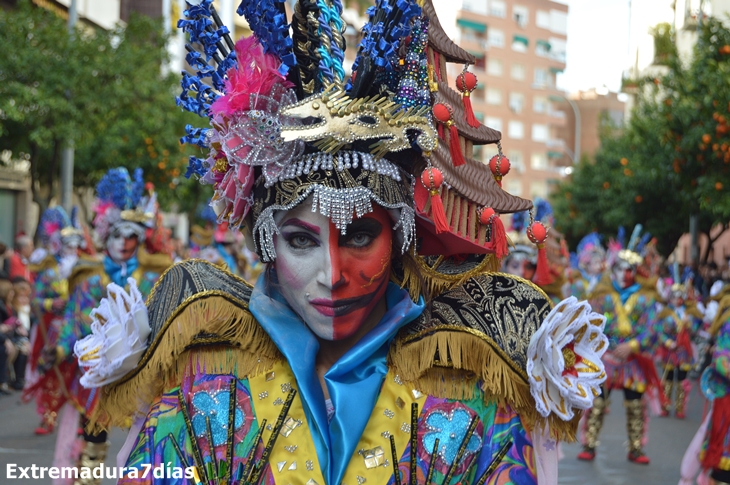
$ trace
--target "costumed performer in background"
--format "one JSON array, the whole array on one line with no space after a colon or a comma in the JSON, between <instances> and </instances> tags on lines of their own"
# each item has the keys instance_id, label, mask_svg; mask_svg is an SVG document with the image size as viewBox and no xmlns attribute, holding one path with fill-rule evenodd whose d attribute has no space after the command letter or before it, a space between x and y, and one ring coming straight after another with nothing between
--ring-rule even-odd
<instances>
[{"instance_id":1,"label":"costumed performer in background","mask_svg":"<svg viewBox=\"0 0 730 485\"><path fill-rule=\"evenodd\" d=\"M612 389L623 390L629 450L627 460L640 464L649 464L650 460L643 452L647 417L643 396L650 391L654 398L664 401L660 383L650 353L654 351L657 340L654 324L656 317L656 289L643 287L636 280L636 269L644 261L640 253L642 246L640 238L641 226L637 225L627 247L623 248L621 236L611 244L610 281L604 278L594 288L589 297L593 310L606 316L606 334L609 338L610 348L603 357L608 377L601 395L595 399L593 407L587 416L583 439L583 449L577 457L581 460L592 461L595 457L600 432L602 427L606 400Z\"/></svg>"},{"instance_id":2,"label":"costumed performer in background","mask_svg":"<svg viewBox=\"0 0 730 485\"><path fill-rule=\"evenodd\" d=\"M72 360L49 365L46 361L49 355L54 355L58 331L62 324L63 313L68 299L68 279L78 260L80 248L85 245L84 232L79 223L75 207L70 217L60 205L44 211L39 224L39 239L46 251L46 257L37 265L30 268L35 274L34 306L40 317L39 324L33 328L31 336L31 352L29 358L29 373L26 377L26 386L21 397L25 403L35 398L37 411L42 420L35 430L35 434L43 435L53 432L58 413L67 400L68 388L76 367Z\"/></svg>"}]
</instances>

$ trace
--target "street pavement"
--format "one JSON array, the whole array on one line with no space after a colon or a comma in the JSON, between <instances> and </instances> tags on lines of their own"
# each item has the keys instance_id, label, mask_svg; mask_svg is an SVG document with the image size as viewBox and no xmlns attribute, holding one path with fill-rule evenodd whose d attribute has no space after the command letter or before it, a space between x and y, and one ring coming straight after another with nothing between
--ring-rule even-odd
<instances>
[{"instance_id":1,"label":"street pavement","mask_svg":"<svg viewBox=\"0 0 730 485\"><path fill-rule=\"evenodd\" d=\"M610 411L606 418L595 462L580 462L575 458L581 447L577 444L562 444L562 451L564 456L559 465L560 484L567 485L579 484L584 485L673 485L678 482L680 465L684 452L699 426L703 415L705 401L699 394L695 383L690 399L687 418L682 421L671 418L652 418L646 453L652 461L648 466L637 465L626 461L626 432L622 393L612 393ZM32 433L38 421L33 404L20 404L19 393L10 396L0 396L0 485L9 485L26 483L51 484L51 480L7 479L7 463L16 464L20 467L36 466L51 466L56 436L37 436ZM116 456L127 435L124 431L116 429L111 432L111 448L106 462L107 466L114 466ZM111 485L115 480L105 480L103 485Z\"/></svg>"}]
</instances>

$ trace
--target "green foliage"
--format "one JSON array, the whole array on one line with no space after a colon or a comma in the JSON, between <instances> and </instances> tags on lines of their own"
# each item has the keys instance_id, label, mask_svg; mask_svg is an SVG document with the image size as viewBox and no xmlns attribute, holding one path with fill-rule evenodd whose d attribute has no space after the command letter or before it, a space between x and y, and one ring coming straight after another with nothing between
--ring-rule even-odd
<instances>
[{"instance_id":1,"label":"green foliage","mask_svg":"<svg viewBox=\"0 0 730 485\"><path fill-rule=\"evenodd\" d=\"M181 210L194 210L200 191L197 182L183 178L191 149L178 144L186 123L201 123L198 118L182 111L174 104L179 78L176 74L163 75L162 67L167 61L166 37L160 22L143 16L133 16L126 25L107 31L80 25L70 36L65 21L49 11L22 1L15 10L0 10L0 45L13 47L0 49L0 148L29 154L35 201L44 209L57 192L61 150L70 139L75 145L74 185L78 187L93 187L108 168L124 165L130 168L143 167L146 180L155 184L162 207L167 209L174 201Z\"/></svg>"},{"instance_id":2,"label":"green foliage","mask_svg":"<svg viewBox=\"0 0 730 485\"><path fill-rule=\"evenodd\" d=\"M703 23L692 60L684 66L673 48L666 60L667 73L659 78L644 80L640 87L636 105L628 125L619 133L605 132L593 163L583 159L570 179L561 184L553 197L557 228L567 236L569 242L573 245L592 229L611 237L621 224L629 229L639 222L657 238L659 251L666 256L674 249L680 236L688 231L689 215L698 214L701 232L709 235L709 229L717 223L726 224L730 218L730 198L727 191L730 186L730 137L728 124L730 116L730 31L714 18Z\"/></svg>"}]
</instances>

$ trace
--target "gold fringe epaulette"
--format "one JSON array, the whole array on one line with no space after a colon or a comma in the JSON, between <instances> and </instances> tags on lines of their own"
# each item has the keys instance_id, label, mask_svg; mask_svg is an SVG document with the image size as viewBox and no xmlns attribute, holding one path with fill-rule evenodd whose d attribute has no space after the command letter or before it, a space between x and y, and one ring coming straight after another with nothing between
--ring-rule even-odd
<instances>
[{"instance_id":1,"label":"gold fringe epaulette","mask_svg":"<svg viewBox=\"0 0 730 485\"><path fill-rule=\"evenodd\" d=\"M47 254L43 260L37 264L33 264L29 265L29 271L32 273L39 273L47 270L53 268L57 268L58 265L55 257L51 254Z\"/></svg>"},{"instance_id":2,"label":"gold fringe epaulette","mask_svg":"<svg viewBox=\"0 0 730 485\"><path fill-rule=\"evenodd\" d=\"M716 337L720 329L726 322L730 320L730 293L719 300L717 312L715 318L712 323L709 330L710 335L714 338Z\"/></svg>"},{"instance_id":3,"label":"gold fringe epaulette","mask_svg":"<svg viewBox=\"0 0 730 485\"><path fill-rule=\"evenodd\" d=\"M149 338L149 346L135 369L116 382L101 389L99 401L90 419L92 430L107 429L111 426L122 426L140 412L140 405L146 406L168 389L180 385L185 369L203 368L210 373L232 374L241 378L256 375L268 369L281 357L275 345L248 310L251 288L245 281L205 261L189 260L175 265L162 275L147 301L152 332Z\"/></svg>"},{"instance_id":4,"label":"gold fringe epaulette","mask_svg":"<svg viewBox=\"0 0 730 485\"><path fill-rule=\"evenodd\" d=\"M94 276L98 276L102 277L105 273L103 262L100 258L87 255L83 253L79 256L79 259L69 275L68 282L69 294L71 294L76 286L81 282L86 280Z\"/></svg>"},{"instance_id":5,"label":"gold fringe epaulette","mask_svg":"<svg viewBox=\"0 0 730 485\"><path fill-rule=\"evenodd\" d=\"M499 262L494 255L471 255L459 260L442 256L432 256L422 257L414 254L411 258L403 258L402 277L394 277L393 280L403 288L407 288L413 300L417 301L422 294L428 302L435 297L461 285L470 278L483 274L498 271Z\"/></svg>"},{"instance_id":6,"label":"gold fringe epaulette","mask_svg":"<svg viewBox=\"0 0 730 485\"><path fill-rule=\"evenodd\" d=\"M548 424L553 436L558 439L570 441L575 440L579 414L569 423L552 416L545 419L537 412L526 371L527 351L531 338L552 308L552 304L547 296L539 287L524 279L501 273L484 273L466 279L459 285L435 297L420 318L401 331L390 349L389 364L402 380L422 392L439 397L451 399L471 399L479 392L486 401L509 406L520 414L525 425L531 429Z\"/></svg>"},{"instance_id":7,"label":"gold fringe epaulette","mask_svg":"<svg viewBox=\"0 0 730 485\"><path fill-rule=\"evenodd\" d=\"M172 266L174 263L170 255L162 253L148 253L144 248L140 247L137 253L137 258L139 263L139 267L145 272L162 273Z\"/></svg>"}]
</instances>

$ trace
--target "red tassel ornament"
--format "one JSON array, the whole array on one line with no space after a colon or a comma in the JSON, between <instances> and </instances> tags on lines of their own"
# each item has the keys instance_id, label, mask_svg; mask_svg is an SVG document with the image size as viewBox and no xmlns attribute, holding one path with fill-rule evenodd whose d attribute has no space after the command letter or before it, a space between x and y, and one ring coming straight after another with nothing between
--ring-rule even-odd
<instances>
[{"instance_id":1,"label":"red tassel ornament","mask_svg":"<svg viewBox=\"0 0 730 485\"><path fill-rule=\"evenodd\" d=\"M467 124L475 128L479 128L480 124L475 115L473 109L470 99L470 94L477 86L477 76L465 69L456 77L456 86L458 91L462 93L462 99L465 111Z\"/></svg>"},{"instance_id":2,"label":"red tassel ornament","mask_svg":"<svg viewBox=\"0 0 730 485\"><path fill-rule=\"evenodd\" d=\"M492 173L495 180L502 187L502 178L509 173L511 166L509 159L503 155L499 154L492 157L489 162L489 167Z\"/></svg>"},{"instance_id":3,"label":"red tassel ornament","mask_svg":"<svg viewBox=\"0 0 730 485\"><path fill-rule=\"evenodd\" d=\"M453 120L453 109L448 105L441 103L436 103L433 108L433 113L436 120L444 125L449 129L450 151L453 165L458 167L466 163L460 145L458 131Z\"/></svg>"},{"instance_id":4,"label":"red tassel ornament","mask_svg":"<svg viewBox=\"0 0 730 485\"><path fill-rule=\"evenodd\" d=\"M431 208L436 231L439 234L451 231L447 221L443 203L441 199L439 190L444 180L442 172L438 168L428 167L422 173L421 178L421 182L428 191L431 199Z\"/></svg>"},{"instance_id":5,"label":"red tassel ornament","mask_svg":"<svg viewBox=\"0 0 730 485\"><path fill-rule=\"evenodd\" d=\"M480 216L480 222L484 225L491 225L491 245L493 246L496 258L501 259L507 255L509 251L505 229L502 221L498 214L490 207L482 209Z\"/></svg>"},{"instance_id":6,"label":"red tassel ornament","mask_svg":"<svg viewBox=\"0 0 730 485\"><path fill-rule=\"evenodd\" d=\"M533 282L540 286L552 284L553 279L550 273L548 259L547 261L546 247L545 242L547 238L548 229L540 222L534 222L527 228L527 235L531 242L537 245L538 250L537 265Z\"/></svg>"}]
</instances>

